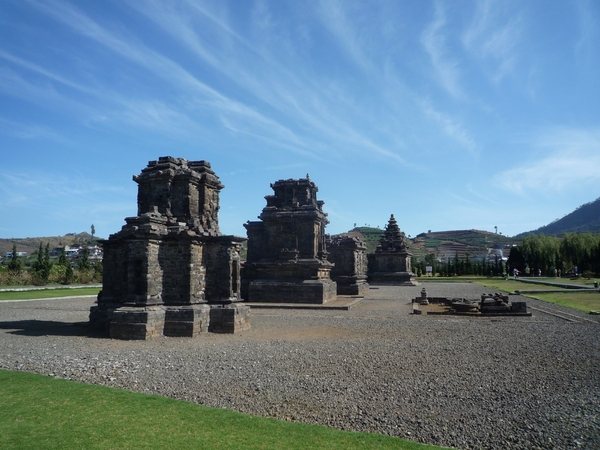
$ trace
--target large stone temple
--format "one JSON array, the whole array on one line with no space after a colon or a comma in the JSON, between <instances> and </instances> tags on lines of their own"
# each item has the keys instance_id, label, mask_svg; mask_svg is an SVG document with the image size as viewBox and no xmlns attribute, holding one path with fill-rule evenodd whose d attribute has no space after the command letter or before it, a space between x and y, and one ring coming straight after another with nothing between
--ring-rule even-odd
<instances>
[{"instance_id":1,"label":"large stone temple","mask_svg":"<svg viewBox=\"0 0 600 450\"><path fill-rule=\"evenodd\" d=\"M90 321L92 325L108 331L112 338L129 339L145 339L158 336L195 336L202 331L235 332L249 329L249 307L235 303L241 301L241 271L239 249L246 238L221 235L218 222L219 192L224 187L208 162L161 156L158 161L151 161L134 180L138 185L138 216L126 218L123 228L103 242L104 252L103 289L99 295L97 305L91 308Z\"/></svg>"},{"instance_id":2,"label":"large stone temple","mask_svg":"<svg viewBox=\"0 0 600 450\"><path fill-rule=\"evenodd\" d=\"M401 231L392 213L383 235L374 253L368 255L369 261L369 283L374 284L388 284L414 286L418 285L415 275L412 271L411 264L411 258L412 254L408 251L405 234Z\"/></svg>"},{"instance_id":3,"label":"large stone temple","mask_svg":"<svg viewBox=\"0 0 600 450\"><path fill-rule=\"evenodd\" d=\"M329 278L333 264L328 261L325 240L325 227L328 222L327 216L322 209L324 202L317 200L318 189L307 174L307 178L280 180L270 185L275 194L264 197L268 203L259 217L260 221L247 222L248 248L247 260L243 269L243 277L242 294L245 300L250 302L285 303L312 303L323 304L336 299L336 283Z\"/></svg>"}]
</instances>

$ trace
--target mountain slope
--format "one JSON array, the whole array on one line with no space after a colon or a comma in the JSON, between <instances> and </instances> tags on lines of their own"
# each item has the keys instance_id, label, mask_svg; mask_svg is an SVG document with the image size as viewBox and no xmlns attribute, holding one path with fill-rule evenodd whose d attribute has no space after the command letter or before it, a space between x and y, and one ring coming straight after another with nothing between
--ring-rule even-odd
<instances>
[{"instance_id":1,"label":"mountain slope","mask_svg":"<svg viewBox=\"0 0 600 450\"><path fill-rule=\"evenodd\" d=\"M532 231L519 234L514 237L521 238L531 234L559 235L570 232L600 232L600 197L594 201L580 206L576 210L560 219Z\"/></svg>"}]
</instances>

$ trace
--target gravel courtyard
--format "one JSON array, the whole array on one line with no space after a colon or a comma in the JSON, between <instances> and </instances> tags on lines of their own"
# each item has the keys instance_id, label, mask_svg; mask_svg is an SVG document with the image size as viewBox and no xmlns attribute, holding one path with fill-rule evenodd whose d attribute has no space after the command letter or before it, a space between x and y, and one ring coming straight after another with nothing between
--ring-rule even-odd
<instances>
[{"instance_id":1,"label":"gravel courtyard","mask_svg":"<svg viewBox=\"0 0 600 450\"><path fill-rule=\"evenodd\" d=\"M411 315L411 299L418 296L422 287L385 287L371 288L368 296L350 311L282 309L252 309L252 330L234 335L205 334L197 338L160 338L149 341L116 341L89 332L86 323L93 298L0 302L0 368L38 373L51 376L172 397L211 406L287 420L321 424L342 429L382 433L422 442L465 449L484 448L600 448L600 318L517 296L510 299L527 301L528 306L572 314L561 318L533 308L533 317L473 318L454 316ZM494 292L479 285L444 283L425 284L430 296L478 298L482 292Z\"/></svg>"}]
</instances>

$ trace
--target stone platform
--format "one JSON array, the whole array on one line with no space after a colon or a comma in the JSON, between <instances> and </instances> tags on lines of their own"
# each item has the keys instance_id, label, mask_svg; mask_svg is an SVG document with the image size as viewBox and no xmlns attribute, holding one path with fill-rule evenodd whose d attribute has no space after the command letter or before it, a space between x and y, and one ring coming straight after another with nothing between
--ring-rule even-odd
<instances>
[{"instance_id":1,"label":"stone platform","mask_svg":"<svg viewBox=\"0 0 600 450\"><path fill-rule=\"evenodd\" d=\"M287 309L310 310L349 310L357 306L360 302L364 300L364 296L352 296L348 297L338 296L337 299L326 304L291 303L276 303L254 302L245 302L243 303L253 309Z\"/></svg>"}]
</instances>

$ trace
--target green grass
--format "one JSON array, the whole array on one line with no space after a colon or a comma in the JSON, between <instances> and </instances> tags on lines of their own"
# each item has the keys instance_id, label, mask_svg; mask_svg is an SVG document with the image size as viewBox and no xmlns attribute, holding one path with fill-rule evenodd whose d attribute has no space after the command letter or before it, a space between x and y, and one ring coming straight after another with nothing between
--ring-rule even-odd
<instances>
[{"instance_id":1,"label":"green grass","mask_svg":"<svg viewBox=\"0 0 600 450\"><path fill-rule=\"evenodd\" d=\"M562 291L555 293L545 293L523 294L526 296L578 310L587 313L592 310L600 310L600 294L598 291L586 292L575 292L571 289L560 289L545 285L537 285L511 280L496 279L481 280L475 281L475 283L506 292L513 292L516 290L525 290L529 291L555 289ZM579 284L588 284L588 280L579 280ZM568 281L563 278L564 282L574 283Z\"/></svg>"},{"instance_id":2,"label":"green grass","mask_svg":"<svg viewBox=\"0 0 600 450\"><path fill-rule=\"evenodd\" d=\"M557 293L543 293L523 294L530 297L567 307L588 313L590 310L600 310L600 294L598 291L586 292L575 292L571 289L569 289L516 281L510 278L507 280L497 277L466 277L422 277L418 278L419 282L427 283L444 282L469 282L481 285L490 289L490 293L497 291L505 292L509 293L517 290L522 291L542 291L551 289L561 291ZM563 278L541 278L544 280L589 286L593 286L594 280L589 280L582 278L575 279Z\"/></svg>"},{"instance_id":3,"label":"green grass","mask_svg":"<svg viewBox=\"0 0 600 450\"><path fill-rule=\"evenodd\" d=\"M440 276L432 277L423 276L417 278L417 282L430 283L437 283L441 282L446 283L466 283L478 281L491 280L495 279L481 276L467 276L445 277L438 277Z\"/></svg>"},{"instance_id":4,"label":"green grass","mask_svg":"<svg viewBox=\"0 0 600 450\"><path fill-rule=\"evenodd\" d=\"M473 280L472 282L504 292L513 292L517 290L521 291L524 290L528 291L543 290L563 290L568 291L568 289L562 288L539 284L527 283L516 281L510 278L507 280L500 278L490 278L486 279L482 278L483 279Z\"/></svg>"},{"instance_id":5,"label":"green grass","mask_svg":"<svg viewBox=\"0 0 600 450\"><path fill-rule=\"evenodd\" d=\"M596 292L588 292L575 294L569 293L543 293L530 295L537 299L556 304L588 313L593 310L597 311L600 310L600 293Z\"/></svg>"},{"instance_id":6,"label":"green grass","mask_svg":"<svg viewBox=\"0 0 600 450\"><path fill-rule=\"evenodd\" d=\"M100 386L89 385L32 374L0 370L0 448L23 449L63 449L67 448L110 449L321 449L433 449L438 447L419 444L384 435L340 431L322 426L292 423L200 406L192 403Z\"/></svg>"},{"instance_id":7,"label":"green grass","mask_svg":"<svg viewBox=\"0 0 600 450\"><path fill-rule=\"evenodd\" d=\"M47 298L52 298L89 295L97 295L100 290L98 287L88 288L56 289L29 290L25 291L0 292L0 301L5 300L25 300Z\"/></svg>"}]
</instances>

